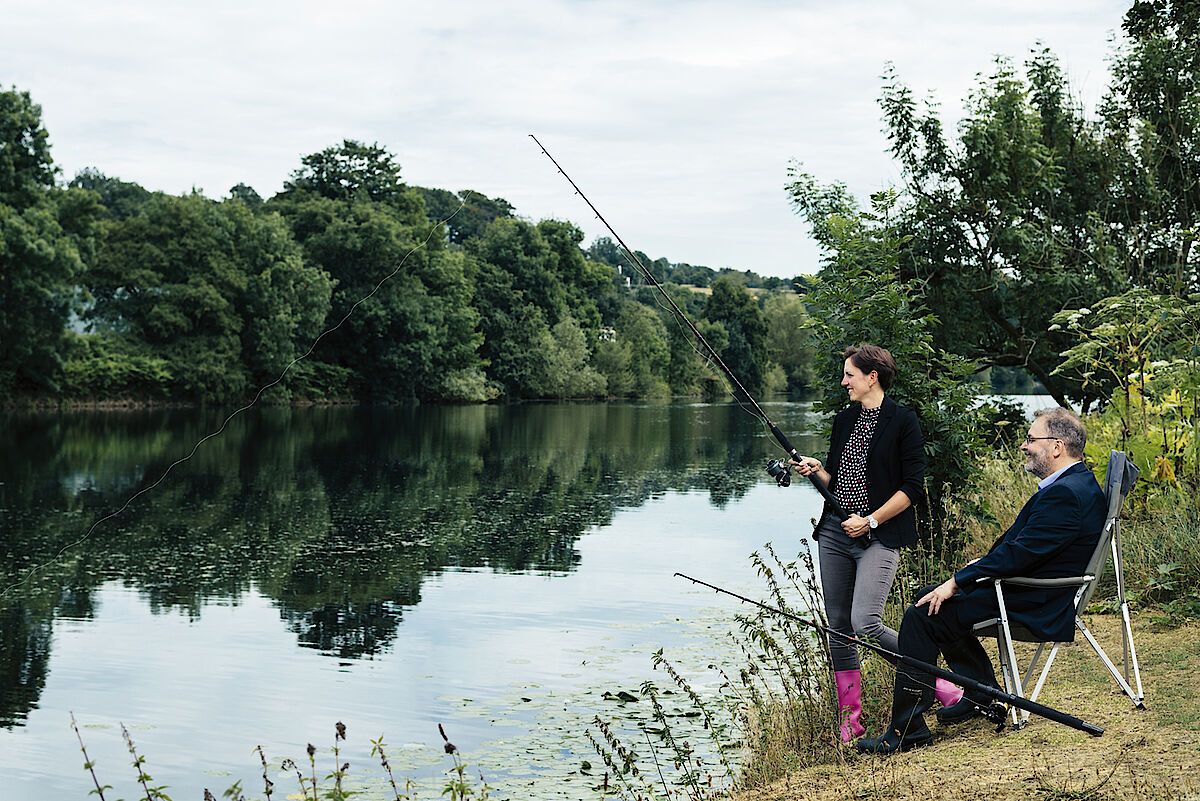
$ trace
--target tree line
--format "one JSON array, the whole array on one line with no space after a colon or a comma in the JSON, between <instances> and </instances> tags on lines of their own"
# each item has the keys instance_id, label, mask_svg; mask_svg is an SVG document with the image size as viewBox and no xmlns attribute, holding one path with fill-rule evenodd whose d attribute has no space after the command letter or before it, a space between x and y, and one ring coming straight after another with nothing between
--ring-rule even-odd
<instances>
[{"instance_id":1,"label":"tree line","mask_svg":"<svg viewBox=\"0 0 1200 801\"><path fill-rule=\"evenodd\" d=\"M122 398L239 402L270 383L266 400L477 401L500 398L637 397L723 393L721 378L608 238L584 247L581 230L566 221L525 221L501 198L405 185L394 157L380 146L347 141L305 157L278 194L267 200L241 184L224 199L164 195L89 169L59 187L37 105L16 89L0 93L0 391L5 397ZM819 273L789 282L642 258L751 392L812 386L838 374L837 354L852 341L878 341L903 354L926 388L932 368L960 377L1028 375L1061 403L1095 409L1122 392L1128 377L1103 367L1112 361L1138 365L1144 379L1159 363L1180 364L1171 374L1192 420L1199 390L1195 378L1200 214L1200 10L1195 3L1136 0L1125 15L1112 58L1112 81L1095 113L1084 112L1053 53L1038 45L1020 68L1002 57L979 79L956 131L946 131L935 103L920 103L892 66L884 72L879 106L904 185L878 194L863 208L841 183L820 181L794 162L785 189L827 255ZM1126 315L1101 326L1091 310L1130 291L1148 294L1138 308L1170 310L1162 324ZM933 398L931 415L947 407Z\"/></svg>"},{"instance_id":2,"label":"tree line","mask_svg":"<svg viewBox=\"0 0 1200 801\"><path fill-rule=\"evenodd\" d=\"M482 401L504 398L640 397L723 392L719 379L611 240L602 237L584 249L582 232L569 222L522 220L508 202L473 192L408 186L393 155L382 147L348 140L303 158L281 192L265 200L251 187L239 183L220 201L199 194L168 195L87 168L60 187L38 104L15 88L0 95L0 396L13 400L113 400L242 403L266 386L264 401ZM639 252L639 259L694 317L755 392L801 385L807 378L792 354L772 356L766 340L768 317L796 319L799 302L783 280L650 258Z\"/></svg>"}]
</instances>

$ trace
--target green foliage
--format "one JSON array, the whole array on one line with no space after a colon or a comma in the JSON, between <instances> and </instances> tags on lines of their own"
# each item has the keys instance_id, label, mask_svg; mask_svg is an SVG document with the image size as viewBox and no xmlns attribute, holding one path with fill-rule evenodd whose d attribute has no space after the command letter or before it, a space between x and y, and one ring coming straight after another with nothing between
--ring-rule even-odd
<instances>
[{"instance_id":1,"label":"green foliage","mask_svg":"<svg viewBox=\"0 0 1200 801\"><path fill-rule=\"evenodd\" d=\"M1113 85L1101 111L1114 143L1119 171L1111 191L1115 202L1125 209L1127 245L1124 266L1135 285L1182 297L1200 290L1197 274L1200 261L1195 246L1200 225L1200 9L1195 2L1163 2L1159 0L1134 0L1121 25L1125 34L1113 62Z\"/></svg>"},{"instance_id":2,"label":"green foliage","mask_svg":"<svg viewBox=\"0 0 1200 801\"><path fill-rule=\"evenodd\" d=\"M723 277L714 282L703 316L706 321L723 325L726 335L726 340L722 347L713 346L745 390L753 396L761 392L768 359L766 340L767 327L761 310L745 287L730 277Z\"/></svg>"},{"instance_id":3,"label":"green foliage","mask_svg":"<svg viewBox=\"0 0 1200 801\"><path fill-rule=\"evenodd\" d=\"M1063 311L1053 319L1079 341L1064 353L1064 366L1079 371L1085 380L1101 386L1108 399L1099 418L1099 441L1128 452L1150 481L1200 489L1200 295L1194 295L1186 301L1136 288L1118 296L1101 299L1090 308Z\"/></svg>"},{"instance_id":4,"label":"green foliage","mask_svg":"<svg viewBox=\"0 0 1200 801\"><path fill-rule=\"evenodd\" d=\"M70 183L69 187L85 189L98 194L101 206L101 217L107 219L123 219L137 214L143 205L151 198L152 194L137 183L123 181L116 178L111 178L94 168L85 168L77 173Z\"/></svg>"},{"instance_id":5,"label":"green foliage","mask_svg":"<svg viewBox=\"0 0 1200 801\"><path fill-rule=\"evenodd\" d=\"M808 327L810 320L806 307L798 295L781 293L768 296L763 305L763 315L766 328L766 351L769 362L782 372L785 385L777 388L792 391L804 390L817 386L819 379L815 371L813 353L810 347L812 332Z\"/></svg>"},{"instance_id":6,"label":"green foliage","mask_svg":"<svg viewBox=\"0 0 1200 801\"><path fill-rule=\"evenodd\" d=\"M277 210L290 226L306 262L323 271L336 283L326 319L330 329L314 356L350 370L356 380L352 391L359 397L381 401L436 397L449 373L468 376L481 367L476 351L479 345L478 316L471 306L472 267L461 254L448 253L425 219L420 201L409 189L391 191L386 202L373 202L367 189L336 199L295 187L266 203L267 210Z\"/></svg>"},{"instance_id":7,"label":"green foliage","mask_svg":"<svg viewBox=\"0 0 1200 801\"><path fill-rule=\"evenodd\" d=\"M618 326L617 334L623 344L627 346L629 354L629 368L633 377L633 394L642 397L662 397L670 394L666 379L670 358L667 336L667 327L660 316L642 304L632 303L627 305Z\"/></svg>"},{"instance_id":8,"label":"green foliage","mask_svg":"<svg viewBox=\"0 0 1200 801\"><path fill-rule=\"evenodd\" d=\"M296 192L308 192L328 199L339 200L359 199L382 202L409 210L420 209L419 197L404 185L400 176L400 167L391 154L377 143L368 145L352 140L344 140L342 144L302 157L302 165L285 184L285 194Z\"/></svg>"},{"instance_id":9,"label":"green foliage","mask_svg":"<svg viewBox=\"0 0 1200 801\"><path fill-rule=\"evenodd\" d=\"M55 173L50 155L49 136L41 121L41 107L33 102L28 92L20 92L14 87L9 90L0 89L0 204L18 209L36 205L53 182Z\"/></svg>"},{"instance_id":10,"label":"green foliage","mask_svg":"<svg viewBox=\"0 0 1200 801\"><path fill-rule=\"evenodd\" d=\"M555 398L604 396L607 382L602 374L588 364L589 352L583 331L573 318L566 316L543 336L538 348L545 356L539 375L535 376L530 386L531 393L537 396Z\"/></svg>"},{"instance_id":11,"label":"green foliage","mask_svg":"<svg viewBox=\"0 0 1200 801\"><path fill-rule=\"evenodd\" d=\"M72 344L64 368L62 391L65 396L78 399L94 398L111 399L126 396L139 399L165 398L165 388L171 384L172 374L168 361L145 350L136 341L120 336L84 335L68 334Z\"/></svg>"},{"instance_id":12,"label":"green foliage","mask_svg":"<svg viewBox=\"0 0 1200 801\"><path fill-rule=\"evenodd\" d=\"M251 390L279 378L287 366L305 352L329 309L331 282L325 272L305 264L283 220L276 214L255 214L240 199L216 203L197 195L181 197L154 194L128 216L105 220L95 265L84 278L94 301L83 315L100 337L113 340L79 352L84 363L70 366L76 390L90 396L97 392L118 396L187 398L192 400L238 402ZM289 376L272 397L284 400L292 388L309 395L299 373ZM145 384L150 375L165 382L155 387ZM118 355L124 362L103 361Z\"/></svg>"},{"instance_id":13,"label":"green foliage","mask_svg":"<svg viewBox=\"0 0 1200 801\"><path fill-rule=\"evenodd\" d=\"M787 283L781 279L761 276L749 270L739 271L727 267L717 271L705 266L671 262L665 258L652 259L640 250L634 250L635 255L659 283L687 285L704 288L709 286L719 277L728 277L747 287L773 289L786 288ZM591 259L617 269L637 283L643 280L641 272L628 258L618 243L606 236L599 236L586 251L586 255Z\"/></svg>"},{"instance_id":14,"label":"green foliage","mask_svg":"<svg viewBox=\"0 0 1200 801\"><path fill-rule=\"evenodd\" d=\"M634 392L634 375L632 367L632 352L628 342L611 339L603 339L598 344L591 363L606 381L606 393L611 397L622 398L631 396Z\"/></svg>"},{"instance_id":15,"label":"green foliage","mask_svg":"<svg viewBox=\"0 0 1200 801\"><path fill-rule=\"evenodd\" d=\"M491 198L471 190L463 190L455 194L443 189L415 187L424 201L429 221L435 224L444 221L449 241L460 245L472 237L480 237L493 220L512 217L515 208L502 198Z\"/></svg>"},{"instance_id":16,"label":"green foliage","mask_svg":"<svg viewBox=\"0 0 1200 801\"><path fill-rule=\"evenodd\" d=\"M1022 442L1027 430L1028 419L1023 405L1006 398L987 399L975 409L981 439L996 450L1007 450L1014 451Z\"/></svg>"},{"instance_id":17,"label":"green foliage","mask_svg":"<svg viewBox=\"0 0 1200 801\"><path fill-rule=\"evenodd\" d=\"M612 269L585 258L579 246L583 234L570 224L547 220L535 225L517 219L497 219L482 236L468 240L467 249L477 266L473 304L479 312L483 342L479 351L492 375L510 396L554 396L567 389L569 395L594 396L605 391L595 370L582 370L561 384L549 385L546 380L556 368L549 363L546 344L558 339L557 326L567 320L571 321L562 332L577 331L582 334L584 350L559 348L553 355L558 359L575 359L580 353L589 352L599 340L601 317L597 299L612 291Z\"/></svg>"},{"instance_id":18,"label":"green foliage","mask_svg":"<svg viewBox=\"0 0 1200 801\"><path fill-rule=\"evenodd\" d=\"M981 445L972 408L974 393L966 379L975 369L971 362L936 347L932 339L939 319L927 310L919 283L899 278L897 267L902 247L907 244L891 214L898 199L894 191L873 194L871 212L855 212L848 198L835 188L817 189L813 178L793 167L792 201L819 232L828 255L818 280L805 299L816 308L810 321L818 373L834 378L842 374L844 348L866 342L888 348L898 364L898 374L889 394L898 402L916 409L925 439L927 507L918 506L919 526L927 539L942 533L945 516L945 500L950 489L971 485L977 474L976 457ZM826 380L823 398L814 406L818 411L835 412L849 404L844 391L834 380Z\"/></svg>"},{"instance_id":19,"label":"green foliage","mask_svg":"<svg viewBox=\"0 0 1200 801\"><path fill-rule=\"evenodd\" d=\"M78 189L56 189L47 133L41 123L41 107L33 103L27 92L0 90L0 277L0 396L53 394L59 390L67 324L79 305L76 285L91 251L92 226L98 209L95 194Z\"/></svg>"},{"instance_id":20,"label":"green foliage","mask_svg":"<svg viewBox=\"0 0 1200 801\"><path fill-rule=\"evenodd\" d=\"M885 72L881 103L892 148L904 174L911 201L900 212L899 229L908 238L897 262L902 279L921 281L929 307L939 310L940 324L934 332L936 346L988 365L1019 367L1032 373L1061 404L1069 396L1089 399L1069 372L1054 372L1066 343L1062 335L1047 331L1050 317L1067 304L1102 296L1120 285L1122 277L1113 238L1127 217L1110 202L1114 147L1098 124L1086 121L1070 101L1063 74L1049 51L1039 49L1026 64L1027 78L1021 78L1007 60L998 59L994 73L979 80L959 129L957 142L948 142L933 104L921 112L892 67Z\"/></svg>"}]
</instances>

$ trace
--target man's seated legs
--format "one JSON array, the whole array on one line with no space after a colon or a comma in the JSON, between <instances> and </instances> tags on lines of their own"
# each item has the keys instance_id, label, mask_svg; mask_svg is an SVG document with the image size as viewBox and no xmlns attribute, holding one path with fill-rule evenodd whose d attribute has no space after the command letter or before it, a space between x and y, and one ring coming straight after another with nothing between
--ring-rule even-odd
<instances>
[{"instance_id":1,"label":"man's seated legs","mask_svg":"<svg viewBox=\"0 0 1200 801\"><path fill-rule=\"evenodd\" d=\"M977 604L962 604L963 596L956 596L943 603L938 614L930 615L927 608L910 606L904 616L899 633L899 653L935 665L939 652L945 655L950 670L985 684L996 684L994 670L985 650L972 633ZM934 698L934 676L901 663L896 671L891 724L883 737L860 741L860 751L887 753L927 744L932 738L922 715L932 707ZM916 594L921 598L932 588L925 588Z\"/></svg>"}]
</instances>

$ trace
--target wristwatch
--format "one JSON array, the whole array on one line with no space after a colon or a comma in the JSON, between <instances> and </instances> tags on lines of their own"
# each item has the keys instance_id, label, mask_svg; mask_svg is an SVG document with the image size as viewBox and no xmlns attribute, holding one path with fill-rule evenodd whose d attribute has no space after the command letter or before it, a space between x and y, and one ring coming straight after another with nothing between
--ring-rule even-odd
<instances>
[{"instance_id":1,"label":"wristwatch","mask_svg":"<svg viewBox=\"0 0 1200 801\"><path fill-rule=\"evenodd\" d=\"M879 521L876 520L872 514L867 516L868 525L870 529L875 530L879 525Z\"/></svg>"}]
</instances>

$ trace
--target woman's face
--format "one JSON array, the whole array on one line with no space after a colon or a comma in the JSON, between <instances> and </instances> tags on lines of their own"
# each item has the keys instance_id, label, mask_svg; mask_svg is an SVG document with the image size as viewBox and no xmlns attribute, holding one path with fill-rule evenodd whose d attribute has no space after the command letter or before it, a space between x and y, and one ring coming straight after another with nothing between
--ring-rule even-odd
<instances>
[{"instance_id":1,"label":"woman's face","mask_svg":"<svg viewBox=\"0 0 1200 801\"><path fill-rule=\"evenodd\" d=\"M841 386L847 389L850 401L860 401L871 389L875 384L874 373L864 374L849 358L844 361L844 371Z\"/></svg>"}]
</instances>

